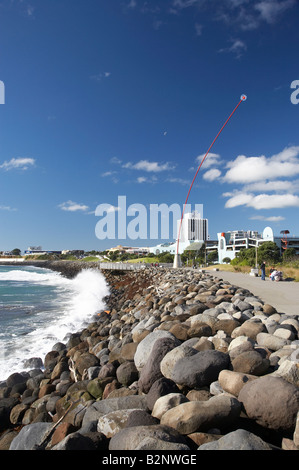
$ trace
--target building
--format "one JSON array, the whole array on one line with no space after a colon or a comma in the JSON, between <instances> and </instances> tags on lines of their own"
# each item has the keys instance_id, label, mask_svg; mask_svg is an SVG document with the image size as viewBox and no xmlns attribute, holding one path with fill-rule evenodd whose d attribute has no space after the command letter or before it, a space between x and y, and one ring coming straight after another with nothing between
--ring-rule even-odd
<instances>
[{"instance_id":1,"label":"building","mask_svg":"<svg viewBox=\"0 0 299 470\"><path fill-rule=\"evenodd\" d=\"M117 252L120 254L122 254L126 253L130 254L147 255L149 252L150 254L150 248L146 247L133 247L118 245L118 246L111 248L107 250L109 253L110 254Z\"/></svg>"},{"instance_id":2,"label":"building","mask_svg":"<svg viewBox=\"0 0 299 470\"><path fill-rule=\"evenodd\" d=\"M53 251L43 250L41 246L31 246L33 247L28 247L28 249L24 251L25 256L29 256L44 255L55 254L59 255L63 252L59 251Z\"/></svg>"},{"instance_id":3,"label":"building","mask_svg":"<svg viewBox=\"0 0 299 470\"><path fill-rule=\"evenodd\" d=\"M223 259L227 258L234 259L239 251L242 249L254 248L258 248L262 243L270 241L274 242L279 247L281 255L286 248L295 248L297 254L299 254L299 237L288 237L289 231L282 231L280 236L275 236L271 227L266 227L261 235L256 231L248 231L238 230L218 233L218 246L214 246L218 251L218 260L221 265L223 263Z\"/></svg>"},{"instance_id":4,"label":"building","mask_svg":"<svg viewBox=\"0 0 299 470\"><path fill-rule=\"evenodd\" d=\"M179 254L182 254L187 248L192 249L192 245L196 247L195 243L200 243L208 241L209 237L208 232L208 219L203 219L197 211L193 211L195 212L185 214L183 218L180 231L180 220L177 221L177 233L180 238L179 241ZM172 254L176 254L177 250L177 239L176 241L163 243L150 248L151 252L155 254L159 254L164 252L168 252Z\"/></svg>"}]
</instances>

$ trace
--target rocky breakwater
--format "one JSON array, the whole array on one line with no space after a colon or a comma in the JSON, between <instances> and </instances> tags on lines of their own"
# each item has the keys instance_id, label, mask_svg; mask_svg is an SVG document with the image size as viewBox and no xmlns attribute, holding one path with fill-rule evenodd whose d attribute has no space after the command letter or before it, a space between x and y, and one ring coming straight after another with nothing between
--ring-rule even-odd
<instances>
[{"instance_id":1,"label":"rocky breakwater","mask_svg":"<svg viewBox=\"0 0 299 470\"><path fill-rule=\"evenodd\" d=\"M132 289L132 277L115 281L113 295L108 304L109 314L102 312L83 330L70 336L67 342L54 345L44 359L43 367L13 374L0 384L0 448L14 450L142 450L187 451L217 449L242 450L299 450L299 339L299 315L288 316L264 303L250 292L204 273L180 269L176 270L145 270L138 291L137 280L141 273L135 273L136 289Z\"/></svg>"}]
</instances>

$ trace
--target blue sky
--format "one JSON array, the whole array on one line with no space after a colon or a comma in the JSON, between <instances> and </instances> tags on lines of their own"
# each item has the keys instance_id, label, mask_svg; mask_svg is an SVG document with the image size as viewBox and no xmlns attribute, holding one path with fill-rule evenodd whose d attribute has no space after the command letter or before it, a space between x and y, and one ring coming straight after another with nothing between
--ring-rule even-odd
<instances>
[{"instance_id":1,"label":"blue sky","mask_svg":"<svg viewBox=\"0 0 299 470\"><path fill-rule=\"evenodd\" d=\"M287 228L293 235L299 235L299 144L298 125L299 115L298 18L299 8L297 0L41 0L0 0L0 80L5 84L5 104L0 107L0 249L26 248L30 245L42 245L44 249L69 249L102 250L120 243L141 246L154 245L160 240L99 240L94 233L99 218L95 216L95 208L102 203L112 204L118 217L118 196L126 196L128 206L137 202L149 208L151 204L184 204L190 184L201 160L217 133L244 93L249 97L242 103L212 149L197 177L189 198L190 204L203 204L211 238L215 239L218 232L237 229L262 231L269 224L276 234Z\"/></svg>"}]
</instances>

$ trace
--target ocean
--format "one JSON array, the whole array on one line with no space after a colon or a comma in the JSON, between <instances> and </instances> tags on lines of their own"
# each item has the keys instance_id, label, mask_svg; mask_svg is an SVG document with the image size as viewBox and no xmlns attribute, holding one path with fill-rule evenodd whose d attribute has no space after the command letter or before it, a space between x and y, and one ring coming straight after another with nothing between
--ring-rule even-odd
<instances>
[{"instance_id":1,"label":"ocean","mask_svg":"<svg viewBox=\"0 0 299 470\"><path fill-rule=\"evenodd\" d=\"M13 373L25 370L24 364L28 358L39 357L43 360L45 356L57 342L66 342L69 334L79 331L91 321L96 313L106 308L104 299L109 293L109 287L104 277L100 271L92 270L83 270L73 279L67 279L58 273L43 268L16 266L0 266L0 381L5 380Z\"/></svg>"}]
</instances>

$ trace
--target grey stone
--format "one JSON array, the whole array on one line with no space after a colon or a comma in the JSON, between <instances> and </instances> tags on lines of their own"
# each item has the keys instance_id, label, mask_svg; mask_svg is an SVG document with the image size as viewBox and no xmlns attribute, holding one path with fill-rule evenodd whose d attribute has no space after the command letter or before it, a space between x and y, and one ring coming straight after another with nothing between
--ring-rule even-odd
<instances>
[{"instance_id":1,"label":"grey stone","mask_svg":"<svg viewBox=\"0 0 299 470\"><path fill-rule=\"evenodd\" d=\"M209 385L217 379L221 370L229 368L230 360L229 355L220 351L214 350L208 350L204 351L201 351L194 355L189 357L182 358L175 364L172 375L172 380L179 385L184 385L190 388L196 388Z\"/></svg>"},{"instance_id":2,"label":"grey stone","mask_svg":"<svg viewBox=\"0 0 299 470\"><path fill-rule=\"evenodd\" d=\"M243 429L239 429L230 433L229 433L217 440L203 444L197 450L272 450L271 446L265 442L259 437Z\"/></svg>"},{"instance_id":3,"label":"grey stone","mask_svg":"<svg viewBox=\"0 0 299 470\"><path fill-rule=\"evenodd\" d=\"M38 422L40 423L35 423L24 426L16 437L12 440L9 450L33 450L37 448L40 444L45 436L54 425L50 423Z\"/></svg>"},{"instance_id":4,"label":"grey stone","mask_svg":"<svg viewBox=\"0 0 299 470\"><path fill-rule=\"evenodd\" d=\"M189 450L184 437L174 429L167 426L157 425L152 425L148 426L137 426L123 429L110 439L109 450L112 451L123 450L121 451L130 450L137 450L148 449L148 441L144 441L150 438L150 445L153 445L153 440L158 441L157 444L156 450L164 450L163 447L169 445L169 443L176 444L183 444L187 447L182 450Z\"/></svg>"}]
</instances>

